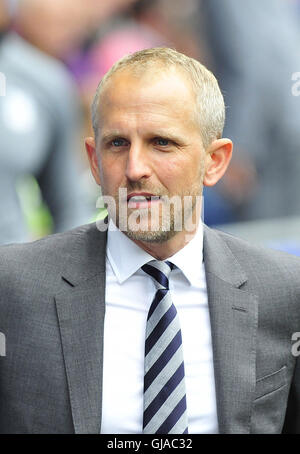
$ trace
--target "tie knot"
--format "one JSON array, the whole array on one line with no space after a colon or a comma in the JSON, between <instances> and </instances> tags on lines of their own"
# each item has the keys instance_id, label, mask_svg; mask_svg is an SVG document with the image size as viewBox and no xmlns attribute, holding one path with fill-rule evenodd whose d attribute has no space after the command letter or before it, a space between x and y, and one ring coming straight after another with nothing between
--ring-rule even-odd
<instances>
[{"instance_id":1,"label":"tie knot","mask_svg":"<svg viewBox=\"0 0 300 454\"><path fill-rule=\"evenodd\" d=\"M169 290L169 275L174 266L171 262L167 261L152 260L140 268L143 270L143 271L152 277L155 284L158 289L164 288Z\"/></svg>"}]
</instances>

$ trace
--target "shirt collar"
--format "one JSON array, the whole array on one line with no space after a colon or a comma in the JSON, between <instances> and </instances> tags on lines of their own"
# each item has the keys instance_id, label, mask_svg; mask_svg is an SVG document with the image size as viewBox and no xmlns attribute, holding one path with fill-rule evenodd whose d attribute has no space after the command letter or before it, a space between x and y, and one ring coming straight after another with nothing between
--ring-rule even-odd
<instances>
[{"instance_id":1,"label":"shirt collar","mask_svg":"<svg viewBox=\"0 0 300 454\"><path fill-rule=\"evenodd\" d=\"M108 230L107 247L107 255L110 263L119 283L122 283L136 272L145 264L154 258L148 253L141 248L116 227L110 218ZM177 266L183 273L188 280L192 285L199 281L199 271L201 267L203 259L203 225L200 220L196 234L187 244L187 245L172 256L169 260Z\"/></svg>"}]
</instances>

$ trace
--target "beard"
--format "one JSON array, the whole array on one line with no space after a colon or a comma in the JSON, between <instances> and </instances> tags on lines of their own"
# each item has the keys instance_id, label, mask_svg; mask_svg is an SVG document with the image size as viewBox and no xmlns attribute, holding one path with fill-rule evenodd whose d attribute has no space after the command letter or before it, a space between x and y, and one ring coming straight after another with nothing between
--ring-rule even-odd
<instances>
[{"instance_id":1,"label":"beard","mask_svg":"<svg viewBox=\"0 0 300 454\"><path fill-rule=\"evenodd\" d=\"M109 212L110 216L114 216L113 219L117 227L129 237L132 241L140 241L150 243L164 243L172 238L181 231L190 231L194 229L201 214L201 204L203 184L201 179L183 194L172 195L155 188L144 187L142 184L136 184L127 188L120 188L119 193L114 196L116 207L114 214ZM160 196L159 202L151 203L149 208L135 209L127 207L127 193L137 191L146 192Z\"/></svg>"}]
</instances>

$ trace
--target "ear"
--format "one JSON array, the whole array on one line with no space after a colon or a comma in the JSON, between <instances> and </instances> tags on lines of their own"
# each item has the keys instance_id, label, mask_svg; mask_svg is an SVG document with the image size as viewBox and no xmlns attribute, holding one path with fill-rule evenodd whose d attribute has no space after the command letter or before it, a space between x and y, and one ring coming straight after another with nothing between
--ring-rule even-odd
<instances>
[{"instance_id":1,"label":"ear","mask_svg":"<svg viewBox=\"0 0 300 454\"><path fill-rule=\"evenodd\" d=\"M223 139L218 139L212 142L206 151L207 157L206 171L204 177L203 184L206 186L212 186L216 184L222 177L226 171L232 156L233 145L231 139L221 138Z\"/></svg>"},{"instance_id":2,"label":"ear","mask_svg":"<svg viewBox=\"0 0 300 454\"><path fill-rule=\"evenodd\" d=\"M93 137L89 137L85 139L85 146L87 153L91 171L96 182L99 186L101 184L100 181L98 158L96 149L95 140Z\"/></svg>"}]
</instances>

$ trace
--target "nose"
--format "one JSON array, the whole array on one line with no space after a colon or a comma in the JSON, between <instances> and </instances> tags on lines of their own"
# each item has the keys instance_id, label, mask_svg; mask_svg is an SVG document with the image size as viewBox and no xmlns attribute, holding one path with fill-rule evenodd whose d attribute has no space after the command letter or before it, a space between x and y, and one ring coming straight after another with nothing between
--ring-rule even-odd
<instances>
[{"instance_id":1,"label":"nose","mask_svg":"<svg viewBox=\"0 0 300 454\"><path fill-rule=\"evenodd\" d=\"M138 181L144 178L150 178L151 172L149 157L145 148L140 144L131 144L127 157L126 170L125 174L128 179L132 181Z\"/></svg>"}]
</instances>

